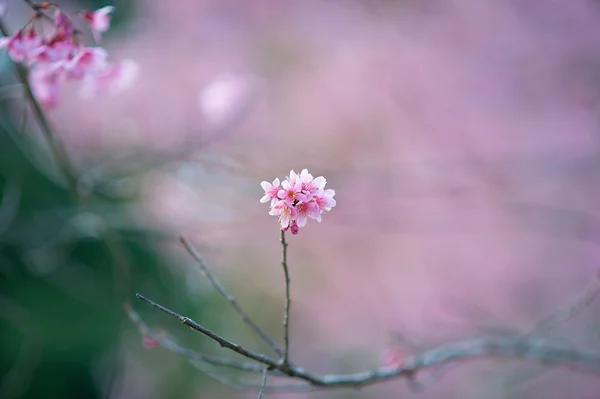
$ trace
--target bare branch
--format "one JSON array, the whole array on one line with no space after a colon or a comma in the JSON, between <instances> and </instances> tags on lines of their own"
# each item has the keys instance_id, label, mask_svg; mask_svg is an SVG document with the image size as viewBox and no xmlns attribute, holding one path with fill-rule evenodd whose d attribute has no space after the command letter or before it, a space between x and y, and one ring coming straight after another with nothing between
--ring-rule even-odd
<instances>
[{"instance_id":1,"label":"bare branch","mask_svg":"<svg viewBox=\"0 0 600 399\"><path fill-rule=\"evenodd\" d=\"M163 334L158 333L151 329L143 320L138 313L133 310L129 304L125 304L124 309L129 317L138 327L143 336L149 337L156 341L164 348L191 361L201 361L216 366L221 366L248 372L257 373L262 373L263 369L259 364L248 362L238 362L226 358L200 353L181 346L171 339Z\"/></svg>"},{"instance_id":2,"label":"bare branch","mask_svg":"<svg viewBox=\"0 0 600 399\"><path fill-rule=\"evenodd\" d=\"M231 350L245 357L274 368L277 368L277 362L265 355L250 351L218 335L187 317L178 314L169 309L166 308L147 298L140 294L136 294L137 298L164 312L177 319L183 324L207 336L217 342L220 346Z\"/></svg>"},{"instance_id":3,"label":"bare branch","mask_svg":"<svg viewBox=\"0 0 600 399\"><path fill-rule=\"evenodd\" d=\"M600 354L585 353L576 349L557 344L553 341L542 338L524 338L517 336L482 336L478 337L467 338L454 342L443 344L410 358L399 368L382 368L372 371L343 375L329 375L322 378L325 385L349 386L357 387L372 384L400 376L413 374L420 370L460 360L473 360L479 358L489 357L518 358L534 360L549 365L568 368L600 375Z\"/></svg>"},{"instance_id":4,"label":"bare branch","mask_svg":"<svg viewBox=\"0 0 600 399\"><path fill-rule=\"evenodd\" d=\"M263 388L264 392L306 392L324 389L306 384L295 384L268 386L262 387L262 384L250 384L234 380L223 375L208 366L225 367L232 369L252 373L264 373L265 367L257 363L245 362L237 362L226 358L205 354L180 346L166 335L156 332L147 325L138 313L133 310L129 303L125 303L124 309L130 320L137 325L142 335L150 338L158 342L160 346L186 359L195 367L210 377L222 383L241 390L254 390L258 391ZM267 373L278 378L287 375L277 370L269 370L267 366Z\"/></svg>"},{"instance_id":5,"label":"bare branch","mask_svg":"<svg viewBox=\"0 0 600 399\"><path fill-rule=\"evenodd\" d=\"M284 352L282 360L283 364L288 364L289 354L289 316L291 300L290 295L290 281L288 268L287 263L287 249L288 245L285 239L285 231L281 229L281 237L280 241L282 245L282 264L285 276L286 297L284 317L283 319L284 333Z\"/></svg>"},{"instance_id":6,"label":"bare branch","mask_svg":"<svg viewBox=\"0 0 600 399\"><path fill-rule=\"evenodd\" d=\"M226 299L234 309L242 318L245 323L266 343L280 356L283 356L283 352L275 342L269 338L267 334L255 323L241 307L235 298L230 294L226 290L206 265L196 249L194 247L184 236L180 236L180 240L186 250L196 262L204 275L209 281L212 286L218 291L220 295Z\"/></svg>"},{"instance_id":7,"label":"bare branch","mask_svg":"<svg viewBox=\"0 0 600 399\"><path fill-rule=\"evenodd\" d=\"M323 388L358 388L402 377L409 378L421 370L433 368L462 360L473 360L485 358L517 358L537 361L548 366L567 368L600 376L600 354L587 353L546 338L534 337L525 337L515 334L480 336L467 338L443 344L406 359L400 367L382 367L374 370L355 373L318 375L311 374L291 363L279 363L264 355L252 352L219 336L190 319L180 315L138 294L138 298L179 320L184 324L214 340L221 345L249 359L254 360L267 366L269 370L277 370L290 377L301 379L316 387Z\"/></svg>"}]
</instances>

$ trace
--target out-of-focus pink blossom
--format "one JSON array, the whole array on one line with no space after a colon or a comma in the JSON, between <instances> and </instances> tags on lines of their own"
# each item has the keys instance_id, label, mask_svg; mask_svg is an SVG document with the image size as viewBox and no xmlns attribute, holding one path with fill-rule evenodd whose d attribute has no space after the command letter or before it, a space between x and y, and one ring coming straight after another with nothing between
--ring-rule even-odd
<instances>
[{"instance_id":1,"label":"out-of-focus pink blossom","mask_svg":"<svg viewBox=\"0 0 600 399\"><path fill-rule=\"evenodd\" d=\"M5 48L11 58L15 62L29 62L34 54L41 44L41 40L33 29L28 29L26 30L21 30L9 37L0 38L0 48Z\"/></svg>"},{"instance_id":2,"label":"out-of-focus pink blossom","mask_svg":"<svg viewBox=\"0 0 600 399\"><path fill-rule=\"evenodd\" d=\"M114 6L106 6L95 11L84 10L80 14L85 21L89 24L90 28L95 39L98 43L101 39L101 34L105 32L109 29L110 25L110 20L111 16L110 14L114 12L115 8Z\"/></svg>"},{"instance_id":3,"label":"out-of-focus pink blossom","mask_svg":"<svg viewBox=\"0 0 600 399\"><path fill-rule=\"evenodd\" d=\"M59 9L55 11L54 24L58 33L67 36L73 34L73 30L71 22L69 18Z\"/></svg>"},{"instance_id":4,"label":"out-of-focus pink blossom","mask_svg":"<svg viewBox=\"0 0 600 399\"><path fill-rule=\"evenodd\" d=\"M138 73L139 65L130 59L117 63L109 63L107 51L99 47L88 47L80 43L72 26L72 20L58 8L53 18L54 30L45 37L42 31L40 37L35 29L35 24L20 30L10 37L0 38L0 47L5 49L14 62L24 62L30 69L30 79L34 93L44 108L53 108L58 103L58 85L61 80L68 79L83 80L82 95L87 97L106 91L115 93L127 88L132 84ZM105 32L110 27L110 16L115 7L107 6L93 12L84 10L81 15L90 25L95 35ZM44 3L47 8L49 3Z\"/></svg>"},{"instance_id":5,"label":"out-of-focus pink blossom","mask_svg":"<svg viewBox=\"0 0 600 399\"><path fill-rule=\"evenodd\" d=\"M60 62L61 64L70 60L79 49L73 40L72 36L66 35L58 32L48 40L44 40L33 52L30 62L30 64Z\"/></svg>"},{"instance_id":6,"label":"out-of-focus pink blossom","mask_svg":"<svg viewBox=\"0 0 600 399\"><path fill-rule=\"evenodd\" d=\"M50 109L56 106L58 102L59 86L58 87L59 77L58 70L51 65L42 64L33 69L30 75L30 84L33 92L37 100L44 109Z\"/></svg>"},{"instance_id":7,"label":"out-of-focus pink blossom","mask_svg":"<svg viewBox=\"0 0 600 399\"><path fill-rule=\"evenodd\" d=\"M97 47L87 47L82 49L70 60L65 65L65 69L68 78L75 79L80 79L87 75L92 74L107 68L108 53L103 48Z\"/></svg>"},{"instance_id":8,"label":"out-of-focus pink blossom","mask_svg":"<svg viewBox=\"0 0 600 399\"><path fill-rule=\"evenodd\" d=\"M228 74L224 74L216 78L201 90L198 97L198 105L201 113L207 124L212 127L219 126L238 118L240 114L245 110L250 103L255 91L256 79L250 76Z\"/></svg>"},{"instance_id":9,"label":"out-of-focus pink blossom","mask_svg":"<svg viewBox=\"0 0 600 399\"><path fill-rule=\"evenodd\" d=\"M81 90L81 95L86 98L106 92L114 94L122 91L128 88L133 84L139 73L139 67L138 63L132 60L124 60L118 63L108 64L91 74L85 76Z\"/></svg>"},{"instance_id":10,"label":"out-of-focus pink blossom","mask_svg":"<svg viewBox=\"0 0 600 399\"><path fill-rule=\"evenodd\" d=\"M265 181L261 182L261 186L265 192L264 196L260 200L261 203L271 201L271 207L269 214L275 216L279 216L279 221L283 232L290 228L293 234L297 234L300 228L306 226L309 218L321 222L321 216L323 212L328 212L337 204L333 197L336 191L329 189L324 189L326 182L325 178L321 176L315 178L305 169L298 175L292 170L287 178L280 184L279 179L275 179L272 184Z\"/></svg>"},{"instance_id":11,"label":"out-of-focus pink blossom","mask_svg":"<svg viewBox=\"0 0 600 399\"><path fill-rule=\"evenodd\" d=\"M154 349L160 346L160 344L157 340L153 338L148 336L144 336L143 339L143 344L146 349Z\"/></svg>"}]
</instances>

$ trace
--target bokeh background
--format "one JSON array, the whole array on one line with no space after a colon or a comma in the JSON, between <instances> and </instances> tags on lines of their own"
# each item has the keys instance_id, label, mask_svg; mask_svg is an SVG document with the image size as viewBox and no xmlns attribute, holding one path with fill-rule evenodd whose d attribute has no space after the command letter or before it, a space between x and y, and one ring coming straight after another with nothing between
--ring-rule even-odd
<instances>
[{"instance_id":1,"label":"bokeh background","mask_svg":"<svg viewBox=\"0 0 600 399\"><path fill-rule=\"evenodd\" d=\"M327 178L339 204L320 224L312 223L288 239L292 286L291 357L305 368L319 373L358 371L380 365L383 350L403 346L403 337L427 345L471 333L501 329L524 331L581 292L598 271L600 247L600 2L591 0L552 1L548 0L178 0L116 0L113 26L102 42L114 59L134 58L141 67L137 82L126 92L84 100L70 84L62 88L60 105L47 114L79 173L79 189L88 198L83 207L74 201L54 164L31 115L24 114L23 97L8 56L0 57L0 199L0 398L254 398L256 392L240 392L210 378L173 353L159 347L150 351L122 309L127 300L148 323L196 350L226 355L217 345L133 298L137 291L250 348L266 351L210 286L178 242L180 233L191 239L213 271L264 328L280 340L284 289L276 220L267 213L259 183L303 168ZM295 394L288 397L325 398L598 398L600 382L596 377L514 361L481 361L456 365L422 393L413 393L403 380L361 390ZM551 334L593 352L600 351L598 303ZM4 21L13 32L27 21L29 10L18 0L8 0ZM69 12L105 6L102 1L59 2Z\"/></svg>"}]
</instances>

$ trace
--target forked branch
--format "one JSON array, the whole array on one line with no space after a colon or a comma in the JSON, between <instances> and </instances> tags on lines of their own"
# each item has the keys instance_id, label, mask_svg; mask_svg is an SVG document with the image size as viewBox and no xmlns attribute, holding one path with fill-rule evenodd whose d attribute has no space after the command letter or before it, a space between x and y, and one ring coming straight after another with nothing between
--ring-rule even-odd
<instances>
[{"instance_id":1,"label":"forked branch","mask_svg":"<svg viewBox=\"0 0 600 399\"><path fill-rule=\"evenodd\" d=\"M447 370L451 364L463 361L490 358L518 359L534 361L549 367L565 368L600 376L600 353L592 353L540 335L556 325L572 318L590 304L600 291L600 277L596 278L584 292L571 303L559 309L543 320L528 334L508 332L467 337L424 349L418 353L403 360L400 365L383 367L356 373L322 375L311 373L288 361L289 340L290 279L287 264L287 242L282 231L281 240L283 252L282 259L286 288L286 304L284 312L284 347L283 352L242 309L237 301L224 288L206 266L197 252L185 238L181 238L184 247L196 261L212 285L232 306L250 327L279 355L279 359L250 350L215 333L202 325L155 302L140 294L135 294L138 298L178 320L183 324L215 341L222 347L250 360L250 362L238 362L223 358L201 354L179 346L170 339L154 334L132 309L128 310L130 317L140 328L143 334L153 337L164 347L185 357L211 376L240 389L251 389L259 392L259 398L266 392L292 392L339 388L359 388L405 377L410 384L421 387L415 377L422 370ZM262 373L262 384L241 383L218 375L206 368L207 364L232 368L255 374ZM268 376L286 377L300 383L293 385L267 385Z\"/></svg>"},{"instance_id":2,"label":"forked branch","mask_svg":"<svg viewBox=\"0 0 600 399\"><path fill-rule=\"evenodd\" d=\"M275 351L279 356L283 356L283 352L275 342L269 338L267 334L257 325L241 307L236 299L230 294L227 291L206 265L204 261L192 244L182 235L179 239L190 256L194 259L204 275L221 296L226 299L235 311L240 315L243 320L251 329L257 335Z\"/></svg>"},{"instance_id":3,"label":"forked branch","mask_svg":"<svg viewBox=\"0 0 600 399\"><path fill-rule=\"evenodd\" d=\"M304 381L317 388L358 388L404 377L411 378L418 372L432 367L453 362L486 358L516 358L536 361L551 367L560 367L593 374L600 376L600 354L583 351L546 338L514 335L496 336L482 336L470 337L436 346L414 356L407 358L400 367L381 367L373 370L355 373L318 375L310 373L292 363L283 364L265 355L248 350L216 334L190 319L168 309L138 294L138 298L177 319L184 324L214 340L222 346L242 356L267 366L269 372L277 371L286 376Z\"/></svg>"}]
</instances>

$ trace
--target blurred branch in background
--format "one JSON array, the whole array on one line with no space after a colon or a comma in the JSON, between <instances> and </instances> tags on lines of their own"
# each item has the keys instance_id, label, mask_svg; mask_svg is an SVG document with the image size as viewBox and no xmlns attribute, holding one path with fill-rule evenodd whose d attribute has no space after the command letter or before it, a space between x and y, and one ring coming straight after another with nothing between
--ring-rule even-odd
<instances>
[{"instance_id":1,"label":"blurred branch in background","mask_svg":"<svg viewBox=\"0 0 600 399\"><path fill-rule=\"evenodd\" d=\"M14 129L3 112L0 130L0 286L1 297L0 334L0 361L1 397L101 397L93 366L99 356L111 352L119 339L123 318L119 316L122 302L136 287L148 289L159 295L170 282L180 279L175 273L165 272L164 258L159 252L169 238L162 232L154 231L130 216L127 202L108 201L95 195L91 195L85 211L78 205L71 194L40 171L34 159L23 156L22 149L31 150L26 141L18 148L7 130ZM131 266L128 277L115 271L115 260L120 255ZM121 362L115 353L107 359L107 370L116 370Z\"/></svg>"},{"instance_id":2,"label":"blurred branch in background","mask_svg":"<svg viewBox=\"0 0 600 399\"><path fill-rule=\"evenodd\" d=\"M156 293L164 292L164 286L181 277L165 271L160 248L171 238L164 232L153 229L131 216L130 202L107 199L95 192L82 193L77 187L78 173L33 93L26 66L15 63L16 79L2 88L0 118L0 328L0 396L4 398L69 397L100 398L107 387L98 385L96 365L100 357L105 358L107 374L115 375L122 361L115 349L120 337L123 318L119 308L135 288L147 287ZM37 121L35 127L26 123L31 115ZM10 35L1 21L0 30L5 36ZM38 126L42 134L39 141L35 135Z\"/></svg>"},{"instance_id":3,"label":"blurred branch in background","mask_svg":"<svg viewBox=\"0 0 600 399\"><path fill-rule=\"evenodd\" d=\"M180 236L180 240L186 250L190 255L194 259L204 275L209 281L214 288L221 296L227 300L232 307L242 318L244 322L250 327L252 331L260 337L264 342L268 344L271 349L280 356L284 356L283 352L277 344L271 339L267 335L248 315L241 307L236 299L230 294L226 290L223 286L206 265L197 251L188 241L184 236Z\"/></svg>"},{"instance_id":4,"label":"blurred branch in background","mask_svg":"<svg viewBox=\"0 0 600 399\"><path fill-rule=\"evenodd\" d=\"M259 393L316 391L331 388L355 388L403 379L415 392L428 387L466 360L507 358L538 363L540 369L570 368L597 377L600 373L600 355L591 343L578 347L566 339L553 339L547 332L573 319L598 296L597 279L578 297L532 327L516 327L487 311L482 301L469 306L471 323L486 319L467 336L444 337L436 342L396 335L406 352L381 368L365 366L377 341L373 334L371 299L386 304L391 318L401 318L414 309L425 322L438 322L430 312L418 310L424 296L403 302L400 292L426 290L431 301L437 300L436 279L472 274L472 268L450 268L466 259L490 279L530 265L547 267L528 252L546 253L547 247L526 248L529 237L512 242L515 231L572 238L596 244L600 236L594 202L599 167L597 154L588 150L586 116L558 101L549 105L533 97L560 98L553 86L536 79L560 80L558 62L544 49L580 56L579 39L567 38L574 24L549 36L549 5L523 24L537 24L554 42L542 41L514 22L524 15L486 6L444 5L438 10L435 2L378 1L359 2L377 8L387 2L392 24L343 14L350 6L329 9L334 2L309 2L306 10L289 2L244 2L200 1L170 3L117 1L111 5L139 7L140 18L128 40L117 40L109 46L142 58L147 65L145 88L123 100L81 104L74 99L48 121L34 95L26 66L5 62L8 83L0 89L2 107L0 117L0 397L50 397L67 398L194 397L211 395L211 388L186 362L218 382ZM324 297L300 298L290 332L290 286L285 237L281 235L285 279L283 323L272 312L278 291L266 289L258 313L221 284L198 251L184 238L180 241L217 293L210 295L196 285L196 275L178 264L172 251L178 239L166 227L138 217L143 193L135 183L154 172L169 171L181 163L196 164L194 172L212 162L224 167L226 155L210 146L227 137L247 114L260 80L253 76L220 75L204 88L190 110L205 124L200 128L179 123L183 117L167 107L187 107L192 102L186 97L208 67L229 68L234 64L258 71L272 89L267 117L252 129L269 133L244 152L257 154L229 168L250 176L261 168L278 168L300 159L337 171L336 179L346 180L346 202L336 223L352 232L325 248L312 245L298 264L309 264L312 250L326 268L297 270L298 292L311 271L314 294L331 278L346 290L332 292L330 298L350 290L362 307L331 303ZM126 300L135 292L143 292L141 299L210 338L193 347L183 338L150 327ZM247 289L270 281L259 273L267 248L252 241L256 226L236 244L224 239L227 250L242 256L247 267L234 273ZM482 249L470 250L471 241L459 241L470 220L507 236L510 244L494 242L489 248L514 251L513 266L507 266ZM391 263L407 269L390 275L393 299L377 289L356 291L350 268L371 278L371 268ZM340 346L362 333L372 346L359 363L369 370L353 374ZM560 191L577 191L582 188L580 208L565 196L565 205L538 203ZM238 187L207 170L194 189L210 190L215 183ZM19 5L28 3L50 23L57 4L17 0ZM161 361L143 360L142 344L148 349L161 346L169 351ZM480 380L460 379L461 393L444 397L469 397ZM445 233L450 242L412 240L425 232ZM258 337L257 342L240 344L241 321ZM191 207L174 205L187 218L205 204L193 199ZM142 341L127 334L132 325L120 310L125 299L126 314L141 332ZM303 299L320 307L301 323ZM242 318L238 326L221 311L228 304ZM233 230L243 225L242 211L232 206ZM390 105L389 90L407 93L403 101ZM474 35L478 21L488 21L492 13L499 18ZM408 264L416 257L419 271L400 283L394 279L414 273ZM536 296L530 292L513 304L519 310ZM562 123L564 131L520 137L525 132L545 132ZM319 358L309 372L298 365L309 361L308 352ZM216 355L209 352L215 341L229 350ZM471 214L474 199L490 211ZM276 326L283 329L281 343L269 336ZM217 201L248 198L220 192ZM427 268L438 255L446 270ZM385 234L393 250L386 254L381 238ZM360 243L354 249L346 245L351 234ZM3 19L8 25L17 21L18 12ZM170 189L161 188L163 197L178 197ZM107 6L102 0L91 0L85 6ZM200 224L202 235L220 235ZM521 380L533 377L519 368L516 373ZM440 204L419 208L433 197ZM153 212L169 207L157 200ZM598 36L592 30L577 32L581 36ZM580 10L574 2L565 16ZM129 127L138 139L126 140ZM410 223L411 217L422 218L426 223ZM182 181L180 170L169 181ZM328 335L318 329L338 327ZM462 207L451 206L457 200L466 200ZM412 116L423 112L423 122ZM334 368L341 374L323 374ZM420 288L410 286L422 278Z\"/></svg>"},{"instance_id":5,"label":"blurred branch in background","mask_svg":"<svg viewBox=\"0 0 600 399\"><path fill-rule=\"evenodd\" d=\"M59 138L53 130L33 92L30 82L28 68L19 63L14 63L19 82L22 86L26 97L26 101L31 107L34 116L44 136L58 166L75 198L80 197L77 187L77 177L66 152ZM11 35L7 30L1 18L0 19L0 33L5 37L10 37Z\"/></svg>"},{"instance_id":6,"label":"blurred branch in background","mask_svg":"<svg viewBox=\"0 0 600 399\"><path fill-rule=\"evenodd\" d=\"M536 361L545 366L571 369L575 371L600 375L600 354L574 347L552 339L544 338L542 334L557 325L566 322L588 306L597 295L600 285L600 272L582 294L569 304L560 308L538 323L530 333L526 334L500 332L458 339L423 349L415 348L419 352L399 361L395 366L387 365L378 369L356 373L319 375L311 373L289 361L287 356L287 325L289 314L289 279L287 271L287 244L282 230L283 261L286 277L286 306L284 312L284 339L286 347L283 357L278 360L250 350L217 334L189 318L181 315L139 294L138 298L179 321L183 324L217 342L220 346L258 363L254 365L219 359L217 364L257 373L262 366L266 369L262 385L250 385L221 377L215 377L222 382L228 382L236 388L259 390L259 396L271 390L304 391L308 389L359 388L399 378L406 378L413 389L420 390L437 380L443 372L448 370L450 363L483 358L515 358ZM190 360L215 364L215 359L197 354L179 346L153 332L128 304L125 308L131 320L137 324L143 335L153 339L162 346ZM260 330L241 309L237 301L229 295L218 281L206 268L199 254L186 239L182 238L182 243L194 259L200 264L211 283L251 328ZM266 377L269 373L302 381L309 384L285 387L266 385ZM433 370L426 379L417 380L416 376L429 369Z\"/></svg>"},{"instance_id":7,"label":"blurred branch in background","mask_svg":"<svg viewBox=\"0 0 600 399\"><path fill-rule=\"evenodd\" d=\"M175 164L179 164L197 155L202 151L202 164L206 165L212 162L218 164L223 167L222 159L218 161L209 157L210 146L226 140L248 115L254 104L256 94L260 87L261 81L255 76L234 76L225 75L218 76L201 91L198 99L201 117L205 120L203 126L197 131L192 132L191 137L175 148L170 150L154 151L148 149L127 151L117 155L111 153L106 160L88 168L81 173L78 180L79 189L87 193L100 190L105 184L123 176L134 176L146 173Z\"/></svg>"},{"instance_id":8,"label":"blurred branch in background","mask_svg":"<svg viewBox=\"0 0 600 399\"><path fill-rule=\"evenodd\" d=\"M564 323L575 317L595 300L600 290L600 272L596 277L583 292L569 303L562 307L561 307L538 323L529 333L530 336L543 335L559 325Z\"/></svg>"}]
</instances>

